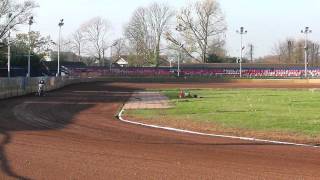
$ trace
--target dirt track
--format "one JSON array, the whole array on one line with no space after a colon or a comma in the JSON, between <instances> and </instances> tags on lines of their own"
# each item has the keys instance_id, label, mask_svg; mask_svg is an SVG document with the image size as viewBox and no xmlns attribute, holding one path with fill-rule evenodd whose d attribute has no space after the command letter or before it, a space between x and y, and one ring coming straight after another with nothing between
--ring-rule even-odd
<instances>
[{"instance_id":1,"label":"dirt track","mask_svg":"<svg viewBox=\"0 0 320 180\"><path fill-rule=\"evenodd\" d=\"M168 84L123 84L92 83L71 86L58 91L52 92L45 98L26 97L0 101L0 146L1 168L0 179L317 179L320 175L320 149L270 144L264 144L220 138L211 138L171 132L130 125L118 121L114 116L123 103L130 95L133 90L146 88L171 87L205 87L201 84L184 85ZM251 84L212 84L205 86L218 88L229 87L251 87ZM257 85L259 87L287 87L287 85L275 84ZM306 85L293 85L292 88L302 88ZM316 88L320 85L310 85L310 88Z\"/></svg>"}]
</instances>

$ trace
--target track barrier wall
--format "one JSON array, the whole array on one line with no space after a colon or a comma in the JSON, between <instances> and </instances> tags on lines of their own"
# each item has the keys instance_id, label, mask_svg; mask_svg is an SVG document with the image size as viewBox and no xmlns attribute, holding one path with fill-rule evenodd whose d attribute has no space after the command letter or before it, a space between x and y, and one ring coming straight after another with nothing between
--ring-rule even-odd
<instances>
[{"instance_id":1,"label":"track barrier wall","mask_svg":"<svg viewBox=\"0 0 320 180\"><path fill-rule=\"evenodd\" d=\"M314 84L320 84L320 79L232 79L192 78L188 78L160 77L97 77L93 78L68 77L39 77L31 78L20 77L16 78L0 78L0 99L4 99L12 97L21 96L37 92L38 86L38 82L42 79L44 79L46 83L45 91L50 91L58 89L68 85L87 82L96 82L100 81L105 82L120 82L143 83L193 83L197 82L200 83L242 83L265 84L275 84L279 83L284 84L303 84L307 85Z\"/></svg>"},{"instance_id":2,"label":"track barrier wall","mask_svg":"<svg viewBox=\"0 0 320 180\"><path fill-rule=\"evenodd\" d=\"M50 91L61 88L68 85L77 83L94 81L94 79L83 78L59 77L38 77L30 78L22 77L19 77L15 78L0 78L0 99L4 99L12 97L21 96L33 93L36 93L38 89L38 83L42 78L45 82L45 91Z\"/></svg>"}]
</instances>

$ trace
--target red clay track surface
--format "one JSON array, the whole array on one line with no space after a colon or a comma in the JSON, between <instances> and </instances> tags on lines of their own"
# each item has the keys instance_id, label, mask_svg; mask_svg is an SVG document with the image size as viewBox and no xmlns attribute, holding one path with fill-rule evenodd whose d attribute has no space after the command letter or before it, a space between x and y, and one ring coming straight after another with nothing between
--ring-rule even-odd
<instances>
[{"instance_id":1,"label":"red clay track surface","mask_svg":"<svg viewBox=\"0 0 320 180\"><path fill-rule=\"evenodd\" d=\"M50 92L47 97L40 98L31 96L0 101L0 158L1 167L0 179L138 179L274 179L316 179L320 177L320 149L316 148L300 147L284 145L268 144L221 138L215 138L184 134L132 125L118 121L114 116L122 105L128 98L133 90L141 89L149 87L159 87L159 84L128 84L92 83L70 86L58 91ZM237 85L229 84L212 84L206 87L240 87ZM192 85L160 84L161 87L189 87ZM193 85L195 87L205 87L205 85Z\"/></svg>"}]
</instances>

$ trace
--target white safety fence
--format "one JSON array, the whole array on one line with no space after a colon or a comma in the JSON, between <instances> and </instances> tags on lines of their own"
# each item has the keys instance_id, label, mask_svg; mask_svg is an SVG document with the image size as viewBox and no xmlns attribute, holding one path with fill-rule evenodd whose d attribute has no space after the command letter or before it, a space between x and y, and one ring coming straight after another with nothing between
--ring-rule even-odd
<instances>
[{"instance_id":1,"label":"white safety fence","mask_svg":"<svg viewBox=\"0 0 320 180\"><path fill-rule=\"evenodd\" d=\"M4 99L6 98L18 96L22 96L28 94L37 92L38 86L38 82L42 79L45 81L46 85L46 91L50 91L53 90L58 89L67 85L83 82L88 82L94 80L92 79L85 79L66 77L39 77L31 78L19 77L17 78L0 78L0 99Z\"/></svg>"}]
</instances>

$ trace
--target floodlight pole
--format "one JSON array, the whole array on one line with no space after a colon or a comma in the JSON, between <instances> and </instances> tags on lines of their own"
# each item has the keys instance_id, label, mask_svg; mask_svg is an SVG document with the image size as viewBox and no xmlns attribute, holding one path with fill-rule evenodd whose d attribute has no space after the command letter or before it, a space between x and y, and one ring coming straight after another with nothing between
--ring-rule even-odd
<instances>
[{"instance_id":1,"label":"floodlight pole","mask_svg":"<svg viewBox=\"0 0 320 180\"><path fill-rule=\"evenodd\" d=\"M31 62L31 26L33 23L33 17L32 15L29 19L29 24L28 22L29 26L29 31L28 38L29 44L28 59L28 70L27 77L29 78L31 75L31 67L30 69L31 65L30 66Z\"/></svg>"},{"instance_id":2,"label":"floodlight pole","mask_svg":"<svg viewBox=\"0 0 320 180\"><path fill-rule=\"evenodd\" d=\"M61 29L64 24L64 19L61 19L58 25L59 27L59 32L58 47L58 62L57 73L56 75L57 77L60 76L60 51L61 37Z\"/></svg>"},{"instance_id":3,"label":"floodlight pole","mask_svg":"<svg viewBox=\"0 0 320 180\"><path fill-rule=\"evenodd\" d=\"M177 76L180 77L180 62L182 58L181 56L182 56L183 45L181 42L179 45L179 50L178 65L178 69ZM178 31L180 33L186 30L187 29L180 24L178 24L177 28L176 26L176 31Z\"/></svg>"},{"instance_id":4,"label":"floodlight pole","mask_svg":"<svg viewBox=\"0 0 320 180\"><path fill-rule=\"evenodd\" d=\"M301 33L305 34L305 48L304 46L305 56L304 62L305 64L305 78L309 77L308 76L308 34L313 32L312 31L312 29L311 31L309 27L305 27L305 29L300 31L302 32Z\"/></svg>"},{"instance_id":5,"label":"floodlight pole","mask_svg":"<svg viewBox=\"0 0 320 180\"><path fill-rule=\"evenodd\" d=\"M240 79L242 76L242 64L243 48L243 35L246 34L247 34L247 30L244 30L244 27L240 27L240 30L235 31L240 34L240 61L239 59L240 63L239 61L240 67Z\"/></svg>"},{"instance_id":6,"label":"floodlight pole","mask_svg":"<svg viewBox=\"0 0 320 180\"><path fill-rule=\"evenodd\" d=\"M241 40L239 41L241 41L240 46L241 50L240 48L240 79L242 76L242 63L243 49L243 35L241 32L240 37L241 35Z\"/></svg>"},{"instance_id":7,"label":"floodlight pole","mask_svg":"<svg viewBox=\"0 0 320 180\"><path fill-rule=\"evenodd\" d=\"M11 29L10 20L11 22L12 13L9 13L8 16L9 29L8 32L8 41L7 39L8 43L7 41L8 45L8 60L7 64L8 74L8 78L12 77L11 76L11 49L10 45L11 47L10 43Z\"/></svg>"},{"instance_id":8,"label":"floodlight pole","mask_svg":"<svg viewBox=\"0 0 320 180\"><path fill-rule=\"evenodd\" d=\"M9 29L8 40L8 61L7 66L8 64L8 78L12 77L11 76L11 47L10 43L11 29Z\"/></svg>"}]
</instances>

